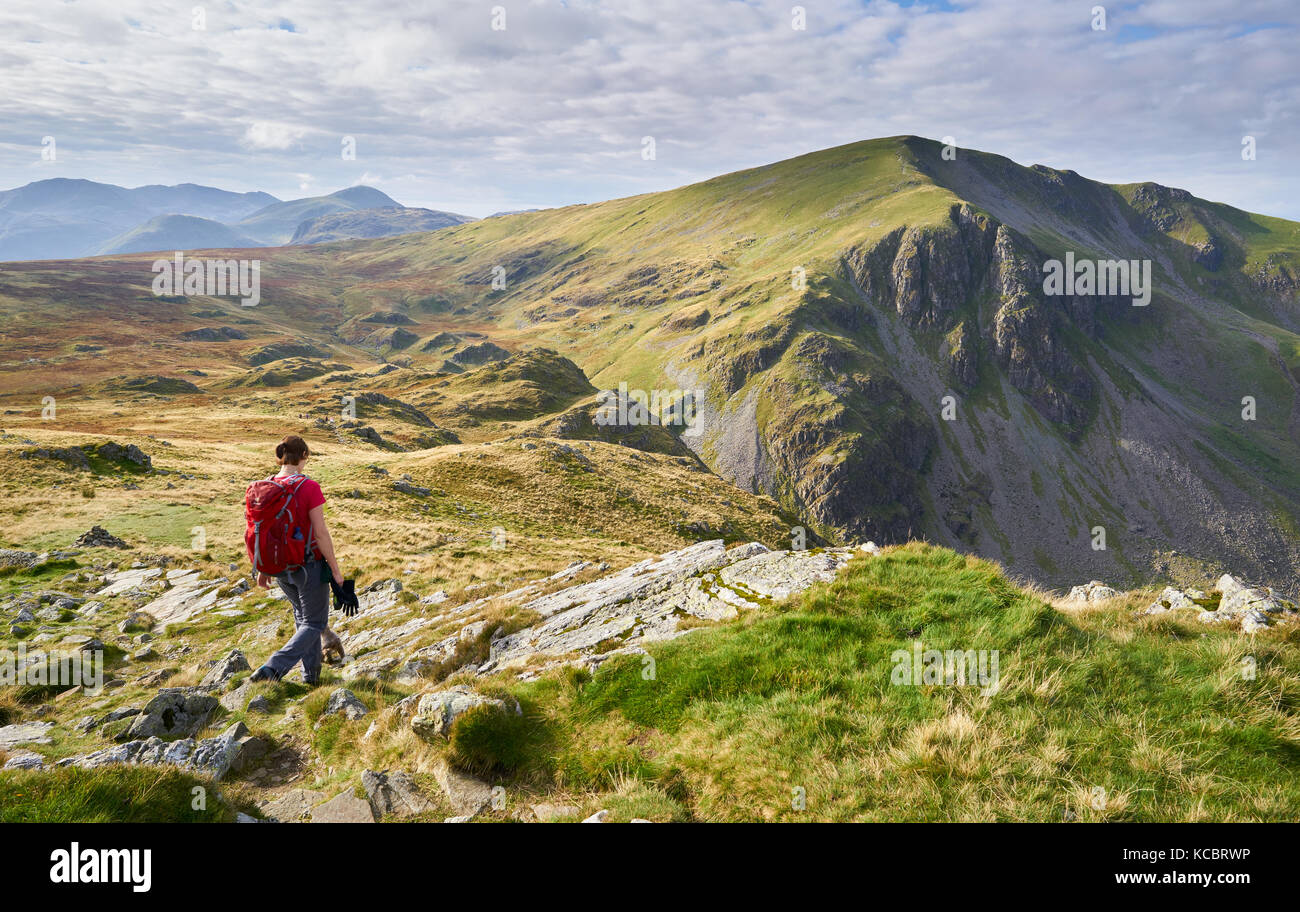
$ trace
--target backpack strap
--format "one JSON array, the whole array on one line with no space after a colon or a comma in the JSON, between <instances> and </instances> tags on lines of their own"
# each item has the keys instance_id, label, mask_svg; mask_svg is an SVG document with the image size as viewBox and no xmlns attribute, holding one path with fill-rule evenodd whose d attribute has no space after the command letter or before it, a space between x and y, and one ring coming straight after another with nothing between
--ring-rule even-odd
<instances>
[{"instance_id":1,"label":"backpack strap","mask_svg":"<svg viewBox=\"0 0 1300 912\"><path fill-rule=\"evenodd\" d=\"M293 499L303 484L310 479L299 472L298 474L284 477L288 479L295 478L299 479L287 495L281 512L288 510ZM309 515L306 519L306 535L304 551L304 561L311 561L313 551L313 530Z\"/></svg>"}]
</instances>

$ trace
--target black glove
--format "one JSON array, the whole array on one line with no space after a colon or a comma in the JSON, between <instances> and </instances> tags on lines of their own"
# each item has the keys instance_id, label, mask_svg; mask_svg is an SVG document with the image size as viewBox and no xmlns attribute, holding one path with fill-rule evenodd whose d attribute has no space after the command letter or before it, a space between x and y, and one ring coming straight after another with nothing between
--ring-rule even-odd
<instances>
[{"instance_id":1,"label":"black glove","mask_svg":"<svg viewBox=\"0 0 1300 912\"><path fill-rule=\"evenodd\" d=\"M359 609L359 603L355 591L355 583L353 579L346 579L341 585L335 582L331 576L330 583L334 598L334 607L342 611L345 617L351 617L356 615Z\"/></svg>"}]
</instances>

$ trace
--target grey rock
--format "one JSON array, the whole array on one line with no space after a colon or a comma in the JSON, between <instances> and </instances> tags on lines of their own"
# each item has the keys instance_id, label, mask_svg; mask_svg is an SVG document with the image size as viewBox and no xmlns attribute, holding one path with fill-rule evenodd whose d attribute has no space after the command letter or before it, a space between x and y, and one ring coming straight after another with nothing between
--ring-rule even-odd
<instances>
[{"instance_id":1,"label":"grey rock","mask_svg":"<svg viewBox=\"0 0 1300 912\"><path fill-rule=\"evenodd\" d=\"M43 756L33 753L25 752L17 755L10 756L3 768L7 770L40 770L45 768L45 762Z\"/></svg>"},{"instance_id":2,"label":"grey rock","mask_svg":"<svg viewBox=\"0 0 1300 912\"><path fill-rule=\"evenodd\" d=\"M180 689L167 689L162 691L148 703L130 726L119 738L123 741L128 741L159 737L175 738L192 736L205 725L218 705L218 701L211 696Z\"/></svg>"},{"instance_id":3,"label":"grey rock","mask_svg":"<svg viewBox=\"0 0 1300 912\"><path fill-rule=\"evenodd\" d=\"M367 800L359 798L350 793L344 792L311 810L311 823L375 823L375 816L370 804Z\"/></svg>"},{"instance_id":4,"label":"grey rock","mask_svg":"<svg viewBox=\"0 0 1300 912\"><path fill-rule=\"evenodd\" d=\"M129 633L152 630L155 622L153 616L143 611L131 611L119 625L119 631L123 633Z\"/></svg>"},{"instance_id":5,"label":"grey rock","mask_svg":"<svg viewBox=\"0 0 1300 912\"><path fill-rule=\"evenodd\" d=\"M321 716L341 715L350 720L360 719L368 713L368 708L349 690L340 687L331 693L326 707Z\"/></svg>"},{"instance_id":6,"label":"grey rock","mask_svg":"<svg viewBox=\"0 0 1300 912\"><path fill-rule=\"evenodd\" d=\"M313 808L325 799L325 793L303 789L291 789L277 798L262 805L261 809L269 819L285 822L298 822L310 817Z\"/></svg>"},{"instance_id":7,"label":"grey rock","mask_svg":"<svg viewBox=\"0 0 1300 912\"><path fill-rule=\"evenodd\" d=\"M0 749L6 749L19 744L30 743L44 744L51 743L48 733L54 723L33 721L12 724L0 728Z\"/></svg>"},{"instance_id":8,"label":"grey rock","mask_svg":"<svg viewBox=\"0 0 1300 912\"><path fill-rule=\"evenodd\" d=\"M1121 593L1101 581L1093 580L1086 584L1073 587L1064 600L1073 603L1081 603L1101 601L1116 597Z\"/></svg>"},{"instance_id":9,"label":"grey rock","mask_svg":"<svg viewBox=\"0 0 1300 912\"><path fill-rule=\"evenodd\" d=\"M457 685L450 688L421 695L411 723L412 729L423 738L432 739L447 734L455 720L469 710L479 706L491 706L504 711L505 705L503 701L483 696L465 685Z\"/></svg>"},{"instance_id":10,"label":"grey rock","mask_svg":"<svg viewBox=\"0 0 1300 912\"><path fill-rule=\"evenodd\" d=\"M453 809L459 815L473 817L489 804L492 798L492 789L488 784L452 767L446 761L442 761L434 768L434 778Z\"/></svg>"},{"instance_id":11,"label":"grey rock","mask_svg":"<svg viewBox=\"0 0 1300 912\"><path fill-rule=\"evenodd\" d=\"M560 819L577 817L581 811L579 807L568 805L558 805L547 803L540 803L532 806L531 809L537 821L545 823Z\"/></svg>"},{"instance_id":12,"label":"grey rock","mask_svg":"<svg viewBox=\"0 0 1300 912\"><path fill-rule=\"evenodd\" d=\"M206 674L201 683L204 686L219 686L223 685L239 672L252 670L242 651L235 649L222 659Z\"/></svg>"},{"instance_id":13,"label":"grey rock","mask_svg":"<svg viewBox=\"0 0 1300 912\"><path fill-rule=\"evenodd\" d=\"M389 772L379 772L367 770L362 775L362 783L376 817L388 816L407 817L423 813L432 809L432 804L422 794L410 776L401 771Z\"/></svg>"}]
</instances>

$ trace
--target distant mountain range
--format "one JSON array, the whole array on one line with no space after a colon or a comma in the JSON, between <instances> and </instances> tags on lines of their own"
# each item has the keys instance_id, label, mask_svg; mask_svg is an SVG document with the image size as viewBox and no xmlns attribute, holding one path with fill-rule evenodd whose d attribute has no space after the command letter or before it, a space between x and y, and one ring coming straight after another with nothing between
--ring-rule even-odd
<instances>
[{"instance_id":1,"label":"distant mountain range","mask_svg":"<svg viewBox=\"0 0 1300 912\"><path fill-rule=\"evenodd\" d=\"M352 186L328 195L285 201L263 192L239 193L193 184L143 186L133 189L81 179L55 178L0 192L0 261L52 259L153 251L272 246L379 237L445 227L474 220L470 217L403 206L384 193L368 186Z\"/></svg>"}]
</instances>

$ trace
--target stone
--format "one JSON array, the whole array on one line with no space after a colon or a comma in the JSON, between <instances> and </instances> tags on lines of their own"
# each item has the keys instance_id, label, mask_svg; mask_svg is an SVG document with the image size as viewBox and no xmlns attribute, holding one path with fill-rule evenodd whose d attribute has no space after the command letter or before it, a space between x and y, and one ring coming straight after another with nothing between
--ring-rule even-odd
<instances>
[{"instance_id":1,"label":"stone","mask_svg":"<svg viewBox=\"0 0 1300 912\"><path fill-rule=\"evenodd\" d=\"M322 714L322 718L326 716L341 715L350 721L359 719L368 714L368 708L349 690L340 687L331 693L326 707Z\"/></svg>"},{"instance_id":2,"label":"stone","mask_svg":"<svg viewBox=\"0 0 1300 912\"><path fill-rule=\"evenodd\" d=\"M119 625L119 631L123 633L131 633L151 630L156 622L153 616L143 611L131 611Z\"/></svg>"},{"instance_id":3,"label":"stone","mask_svg":"<svg viewBox=\"0 0 1300 912\"><path fill-rule=\"evenodd\" d=\"M252 671L248 661L240 650L234 649L226 657L218 661L214 667L205 675L201 682L201 686L220 686L225 684L235 675L243 671Z\"/></svg>"},{"instance_id":4,"label":"stone","mask_svg":"<svg viewBox=\"0 0 1300 912\"><path fill-rule=\"evenodd\" d=\"M238 754L239 742L248 731L241 723L236 723L218 736L200 741L190 738L171 741L165 741L155 736L131 741L78 757L70 757L59 761L58 766L75 766L91 769L114 764L169 765L198 772L220 780L230 768Z\"/></svg>"},{"instance_id":5,"label":"stone","mask_svg":"<svg viewBox=\"0 0 1300 912\"><path fill-rule=\"evenodd\" d=\"M558 805L547 803L540 803L531 806L531 810L538 821L545 823L560 819L578 817L581 811L579 807L568 805Z\"/></svg>"},{"instance_id":6,"label":"stone","mask_svg":"<svg viewBox=\"0 0 1300 912\"><path fill-rule=\"evenodd\" d=\"M486 697L465 685L457 685L450 688L421 695L411 725L412 729L424 739L429 740L447 734L456 719L471 709L480 706L491 706L504 711L505 705L503 701Z\"/></svg>"},{"instance_id":7,"label":"stone","mask_svg":"<svg viewBox=\"0 0 1300 912\"><path fill-rule=\"evenodd\" d=\"M246 772L258 761L266 757L272 746L263 738L250 735L245 735L239 738L229 767L236 772Z\"/></svg>"},{"instance_id":8,"label":"stone","mask_svg":"<svg viewBox=\"0 0 1300 912\"><path fill-rule=\"evenodd\" d=\"M153 616L158 624L164 626L186 621L197 615L215 609L234 609L240 601L237 596L219 600L220 594L227 583L225 579L211 580L202 579L198 570L169 571L166 582L171 586L166 592L144 605L142 610Z\"/></svg>"},{"instance_id":9,"label":"stone","mask_svg":"<svg viewBox=\"0 0 1300 912\"><path fill-rule=\"evenodd\" d=\"M179 689L168 689L162 691L149 702L119 739L123 741L139 740L157 736L171 738L191 736L200 730L207 722L220 703L210 696Z\"/></svg>"},{"instance_id":10,"label":"stone","mask_svg":"<svg viewBox=\"0 0 1300 912\"><path fill-rule=\"evenodd\" d=\"M1120 595L1117 590L1098 580L1093 580L1086 584L1073 587L1064 601L1071 602L1095 602L1114 598Z\"/></svg>"},{"instance_id":11,"label":"stone","mask_svg":"<svg viewBox=\"0 0 1300 912\"><path fill-rule=\"evenodd\" d=\"M0 728L0 749L6 749L15 745L28 743L43 744L51 743L48 733L54 723L34 721L8 725Z\"/></svg>"},{"instance_id":12,"label":"stone","mask_svg":"<svg viewBox=\"0 0 1300 912\"><path fill-rule=\"evenodd\" d=\"M1266 630L1269 626L1269 619L1267 614L1260 610L1253 608L1245 610L1241 617L1241 628L1243 633L1252 634L1261 630Z\"/></svg>"},{"instance_id":13,"label":"stone","mask_svg":"<svg viewBox=\"0 0 1300 912\"><path fill-rule=\"evenodd\" d=\"M242 722L235 722L217 737L199 741L195 746L187 767L209 774L215 779L221 779L226 772L240 764L241 753L251 741L256 742L261 739L247 739L248 730Z\"/></svg>"},{"instance_id":14,"label":"stone","mask_svg":"<svg viewBox=\"0 0 1300 912\"><path fill-rule=\"evenodd\" d=\"M425 798L409 775L400 771L390 772L379 772L367 770L362 773L362 785L376 817L388 816L407 817L423 813L432 809L432 803Z\"/></svg>"},{"instance_id":15,"label":"stone","mask_svg":"<svg viewBox=\"0 0 1300 912\"><path fill-rule=\"evenodd\" d=\"M589 817L583 820L582 823L604 823L608 822L609 810L602 809Z\"/></svg>"},{"instance_id":16,"label":"stone","mask_svg":"<svg viewBox=\"0 0 1300 912\"><path fill-rule=\"evenodd\" d=\"M313 808L311 814L311 823L375 823L375 815L369 802L350 793L345 792L322 804Z\"/></svg>"},{"instance_id":17,"label":"stone","mask_svg":"<svg viewBox=\"0 0 1300 912\"><path fill-rule=\"evenodd\" d=\"M299 822L311 816L312 809L326 798L325 793L303 789L291 789L275 799L263 804L261 809L269 819L285 822Z\"/></svg>"},{"instance_id":18,"label":"stone","mask_svg":"<svg viewBox=\"0 0 1300 912\"><path fill-rule=\"evenodd\" d=\"M473 819L473 815L460 815L445 818L443 822L449 824L456 824L469 823Z\"/></svg>"},{"instance_id":19,"label":"stone","mask_svg":"<svg viewBox=\"0 0 1300 912\"><path fill-rule=\"evenodd\" d=\"M247 711L262 714L269 714L272 710L272 706L269 700L263 695L258 695L251 699L247 705Z\"/></svg>"},{"instance_id":20,"label":"stone","mask_svg":"<svg viewBox=\"0 0 1300 912\"><path fill-rule=\"evenodd\" d=\"M444 760L434 768L434 778L456 814L472 817L489 804L492 798L492 789L488 784L456 769Z\"/></svg>"},{"instance_id":21,"label":"stone","mask_svg":"<svg viewBox=\"0 0 1300 912\"><path fill-rule=\"evenodd\" d=\"M1166 587L1160 594L1155 601L1140 613L1148 615L1161 613L1172 610L1189 609L1197 609L1201 607L1185 593L1173 587Z\"/></svg>"},{"instance_id":22,"label":"stone","mask_svg":"<svg viewBox=\"0 0 1300 912\"><path fill-rule=\"evenodd\" d=\"M95 525L76 540L73 546L83 548L102 547L126 549L130 547L126 542L99 526Z\"/></svg>"},{"instance_id":23,"label":"stone","mask_svg":"<svg viewBox=\"0 0 1300 912\"><path fill-rule=\"evenodd\" d=\"M23 752L18 754L11 755L4 765L3 769L10 770L40 770L45 768L45 760L41 755L29 752Z\"/></svg>"}]
</instances>

